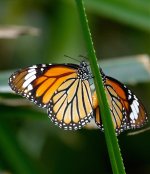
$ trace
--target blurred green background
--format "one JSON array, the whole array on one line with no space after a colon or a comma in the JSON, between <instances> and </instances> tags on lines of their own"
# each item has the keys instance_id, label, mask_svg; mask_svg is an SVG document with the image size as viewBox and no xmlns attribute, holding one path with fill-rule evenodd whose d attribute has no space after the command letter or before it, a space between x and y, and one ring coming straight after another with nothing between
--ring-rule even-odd
<instances>
[{"instance_id":1,"label":"blurred green background","mask_svg":"<svg viewBox=\"0 0 150 174\"><path fill-rule=\"evenodd\" d=\"M35 174L61 174L65 173L108 174L112 173L104 136L98 129L83 129L75 132L65 131L53 125L48 118L46 112L37 107L18 96L11 93L7 83L9 75L16 69L34 64L43 63L77 63L70 59L63 56L65 54L78 59L80 54L86 56L86 51L81 29L76 8L75 1L65 0L12 0L0 1L0 114L0 174ZM85 0L86 9L97 55L102 61L104 65L107 62L109 69L110 77L113 73L111 67L118 56L120 62L125 59L121 57L133 57L133 61L136 54L150 54L150 0L122 0ZM150 174L150 130L133 136L128 136L126 132L121 134L118 138L127 174ZM135 85L129 83L130 75L125 75L128 70L128 65L119 63L121 68L115 69L118 79L122 69L125 69L124 76L124 80L143 102L149 115L150 111L149 99L150 101L150 75L145 81L137 80ZM137 71L134 75L138 77L141 72ZM147 71L149 72L150 68L147 64ZM135 67L133 63L133 72Z\"/></svg>"}]
</instances>

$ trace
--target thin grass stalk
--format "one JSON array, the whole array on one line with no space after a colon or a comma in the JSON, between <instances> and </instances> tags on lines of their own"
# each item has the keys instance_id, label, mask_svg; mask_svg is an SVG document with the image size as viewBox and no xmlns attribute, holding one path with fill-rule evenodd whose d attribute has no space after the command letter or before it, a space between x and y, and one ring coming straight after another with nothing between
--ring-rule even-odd
<instances>
[{"instance_id":1,"label":"thin grass stalk","mask_svg":"<svg viewBox=\"0 0 150 174\"><path fill-rule=\"evenodd\" d=\"M100 76L99 67L97 61L97 59L94 48L90 31L88 24L88 22L85 11L84 5L82 0L76 0L76 3L80 19L81 25L83 32L84 37L87 49L89 62L90 62L91 70L93 74L96 91L98 98L102 118L103 126L104 124L104 129L105 137L109 155L110 160L112 168L114 174L125 174L125 169L120 151L120 149L118 143L117 138L115 134L114 128L111 117L110 111L107 100L103 84L101 74Z\"/></svg>"}]
</instances>

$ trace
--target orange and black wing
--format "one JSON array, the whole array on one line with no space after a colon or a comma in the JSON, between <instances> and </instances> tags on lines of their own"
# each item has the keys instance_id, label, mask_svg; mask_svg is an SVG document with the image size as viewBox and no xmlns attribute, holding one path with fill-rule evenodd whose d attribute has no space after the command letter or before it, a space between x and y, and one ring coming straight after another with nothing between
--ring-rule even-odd
<instances>
[{"instance_id":1,"label":"orange and black wing","mask_svg":"<svg viewBox=\"0 0 150 174\"><path fill-rule=\"evenodd\" d=\"M77 71L78 65L71 64L67 65L60 65L62 64L57 65L45 64L39 64L41 65L36 65L22 69L18 71L11 75L9 79L9 84L12 89L13 90L17 93L27 98L41 107L47 107L51 98L54 93L62 83L66 80L70 78L77 78Z\"/></svg>"},{"instance_id":2,"label":"orange and black wing","mask_svg":"<svg viewBox=\"0 0 150 174\"><path fill-rule=\"evenodd\" d=\"M76 130L84 126L88 122L89 122L93 114L92 103L92 99L90 87L88 79L89 73L87 69L87 66L85 62L81 62L81 65L71 64L62 64L52 65L46 64L36 65L22 69L18 71L11 75L9 79L9 84L14 91L19 94L40 106L41 107L46 107L48 110L48 114L52 121L60 127L67 129L72 129Z\"/></svg>"},{"instance_id":3,"label":"orange and black wing","mask_svg":"<svg viewBox=\"0 0 150 174\"><path fill-rule=\"evenodd\" d=\"M140 128L147 120L147 114L143 105L139 99L124 85L117 80L111 77L107 76L106 76L103 74L102 76L103 78L105 90L108 102L110 109L111 114L113 123L117 134L118 134L123 131L129 129ZM96 97L96 92L94 92L93 97L93 107L95 110L95 120L98 127L102 130L103 130L103 126L100 114L100 107L98 106L97 95Z\"/></svg>"}]
</instances>

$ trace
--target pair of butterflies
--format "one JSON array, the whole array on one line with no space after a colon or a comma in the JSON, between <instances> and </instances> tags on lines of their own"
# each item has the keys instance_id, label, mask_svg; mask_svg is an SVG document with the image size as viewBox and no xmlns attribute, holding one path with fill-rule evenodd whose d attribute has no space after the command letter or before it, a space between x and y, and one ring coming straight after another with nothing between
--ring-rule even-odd
<instances>
[{"instance_id":1,"label":"pair of butterflies","mask_svg":"<svg viewBox=\"0 0 150 174\"><path fill-rule=\"evenodd\" d=\"M89 70L87 63L83 60L80 65L74 64L44 64L36 65L22 69L16 72L10 76L9 80L9 84L12 89L17 93L25 97L39 106L45 108L47 108L48 114L52 122L53 122L61 128L68 130L76 130L81 128L87 124L94 116L97 127L103 130L103 126L100 113L100 106L98 105L98 101L97 96L95 91L92 93L89 80L93 77ZM100 67L100 72L102 76L104 86L110 110L113 123L115 129L117 134L125 130L130 129L138 128L142 126L147 120L147 115L143 105L137 97L124 85L115 79L104 74Z\"/></svg>"}]
</instances>

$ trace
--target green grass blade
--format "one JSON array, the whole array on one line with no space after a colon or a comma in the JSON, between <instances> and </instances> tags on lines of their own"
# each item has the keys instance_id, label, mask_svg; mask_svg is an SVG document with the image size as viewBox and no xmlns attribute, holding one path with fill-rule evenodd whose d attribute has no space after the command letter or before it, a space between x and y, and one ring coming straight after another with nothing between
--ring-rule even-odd
<instances>
[{"instance_id":1,"label":"green grass blade","mask_svg":"<svg viewBox=\"0 0 150 174\"><path fill-rule=\"evenodd\" d=\"M88 56L91 67L92 72L95 78L94 79L95 85L99 103L101 107L101 111L102 119L105 131L105 136L108 150L111 164L112 168L114 174L125 174L125 170L119 147L115 133L113 125L111 118L110 112L107 101L103 85L101 76L100 75L94 48L91 36L89 27L88 26L88 22L86 16L84 7L83 2L82 0L76 0L77 7L80 19L83 32L85 40L88 53Z\"/></svg>"}]
</instances>

